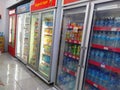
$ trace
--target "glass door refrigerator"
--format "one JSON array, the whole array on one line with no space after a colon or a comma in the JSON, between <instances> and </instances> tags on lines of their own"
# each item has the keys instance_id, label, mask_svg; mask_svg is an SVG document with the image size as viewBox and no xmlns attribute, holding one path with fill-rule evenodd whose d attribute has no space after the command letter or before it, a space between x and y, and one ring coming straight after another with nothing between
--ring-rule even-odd
<instances>
[{"instance_id":1,"label":"glass door refrigerator","mask_svg":"<svg viewBox=\"0 0 120 90\"><path fill-rule=\"evenodd\" d=\"M90 48L88 54L87 60L88 64L86 68L86 74L85 81L83 85L83 89L82 90L120 90L120 2L119 0L113 1L115 0L111 0L99 1L101 0L93 2L92 1L91 11L93 14L92 27L91 32L90 45L89 43ZM78 89L80 90L82 89Z\"/></svg>"},{"instance_id":2,"label":"glass door refrigerator","mask_svg":"<svg viewBox=\"0 0 120 90\"><path fill-rule=\"evenodd\" d=\"M53 72L51 68L53 64L51 63L53 63L52 58L53 47L54 31L55 15L55 10L48 10L50 11L42 12L41 15L41 26L40 31L41 29L41 36L40 34L41 38L40 47L39 62L39 67L38 69L41 76L47 79L47 81L49 81L52 75L52 71Z\"/></svg>"},{"instance_id":3,"label":"glass door refrigerator","mask_svg":"<svg viewBox=\"0 0 120 90\"><path fill-rule=\"evenodd\" d=\"M27 13L18 14L17 17L18 21L17 19L17 32L16 36L17 34L16 39L16 57L20 59L22 62L26 64L27 63L28 55L29 45L29 41L30 27L30 13L29 12Z\"/></svg>"},{"instance_id":4,"label":"glass door refrigerator","mask_svg":"<svg viewBox=\"0 0 120 90\"><path fill-rule=\"evenodd\" d=\"M84 3L78 4L63 8L63 15L62 32L61 37L62 37L60 49L59 60L58 70L57 74L56 83L55 82L56 88L57 88L61 90L78 90L78 85L79 79L78 81L79 75L83 71L82 69L80 73L79 73L79 68L85 68L81 66L81 63L83 63L84 50L85 48L84 46L86 33L87 27L86 28L87 23L89 7L89 3L85 2L87 3Z\"/></svg>"},{"instance_id":5,"label":"glass door refrigerator","mask_svg":"<svg viewBox=\"0 0 120 90\"><path fill-rule=\"evenodd\" d=\"M16 18L17 20L16 15L16 10L14 8L13 10L9 10L9 39L8 52L13 56L15 56L15 47L16 37L15 39L16 35L16 20L17 22Z\"/></svg>"}]
</instances>

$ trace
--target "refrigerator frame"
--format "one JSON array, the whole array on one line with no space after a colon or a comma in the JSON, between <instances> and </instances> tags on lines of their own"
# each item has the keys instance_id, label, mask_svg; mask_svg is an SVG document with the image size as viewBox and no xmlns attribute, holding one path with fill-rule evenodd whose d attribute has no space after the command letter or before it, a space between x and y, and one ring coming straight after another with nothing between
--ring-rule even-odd
<instances>
[{"instance_id":1,"label":"refrigerator frame","mask_svg":"<svg viewBox=\"0 0 120 90\"><path fill-rule=\"evenodd\" d=\"M86 38L84 38L86 33L85 33L87 29L86 26L87 28L87 17L88 19L87 15L88 17L87 13L89 12L89 4L91 3L87 2L82 2L84 3L75 4L77 5L67 6L62 8L62 20L63 18L64 12L65 10L69 10L75 8L85 7L85 12L84 25L83 31L82 38L81 48L80 55L83 55L85 47L84 48L85 39ZM76 78L76 83L75 90L78 90L78 86L79 76L79 66L82 66L80 65L78 65L77 73ZM55 87L59 90L61 90L59 86L57 84L57 80L58 70L57 72L55 84ZM60 53L61 51L61 46L60 44L59 51ZM61 24L61 30L62 28L63 21ZM80 64L80 58L79 60L79 64ZM58 66L57 68L59 68ZM62 37L62 34L61 35ZM62 40L61 41L62 43ZM59 57L60 57L60 56L59 55ZM83 58L83 57L82 56L82 58ZM60 61L60 58L59 59ZM59 64L59 61L58 62Z\"/></svg>"},{"instance_id":2,"label":"refrigerator frame","mask_svg":"<svg viewBox=\"0 0 120 90\"><path fill-rule=\"evenodd\" d=\"M16 54L15 52L15 57L19 59L22 63L26 64L28 63L24 61L26 60L22 60L24 59L18 56L17 56L16 52L17 54L17 40L16 42L16 46L15 50ZM30 20L31 18L31 13L30 12L27 12L23 13L17 14L17 18L18 18L19 15L24 14L22 15L29 14L30 16ZM16 34L16 41L18 37L17 38L18 33L17 32L19 31L17 30L17 31ZM16 28L17 29L18 29L18 21L17 19L17 25ZM29 23L31 26L30 22L31 24L31 19ZM30 37L28 41L29 42L30 42ZM29 28L30 28L30 27L29 26ZM30 43L28 43L28 44L29 44ZM28 46L28 48L29 48L29 47ZM29 50L28 49L28 51L29 51ZM28 55L29 55L29 54L28 53ZM27 59L27 61L28 61L28 60Z\"/></svg>"}]
</instances>

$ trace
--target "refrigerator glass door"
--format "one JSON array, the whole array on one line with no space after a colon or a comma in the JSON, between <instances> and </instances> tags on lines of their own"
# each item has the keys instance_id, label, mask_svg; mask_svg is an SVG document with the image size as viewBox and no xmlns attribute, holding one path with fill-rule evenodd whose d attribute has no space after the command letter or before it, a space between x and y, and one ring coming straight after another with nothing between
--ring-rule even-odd
<instances>
[{"instance_id":1,"label":"refrigerator glass door","mask_svg":"<svg viewBox=\"0 0 120 90\"><path fill-rule=\"evenodd\" d=\"M28 56L29 51L28 53L29 49L29 44L30 30L30 13L26 13L24 16L24 21L25 19L23 30L24 30L23 37L23 45L22 49L23 53L22 51L22 57L25 62L27 62Z\"/></svg>"},{"instance_id":2,"label":"refrigerator glass door","mask_svg":"<svg viewBox=\"0 0 120 90\"><path fill-rule=\"evenodd\" d=\"M85 83L86 84L84 89L83 90L120 90L120 9L119 4L120 6L120 1L116 2L112 2L101 4L95 5L94 10L93 27L91 31L92 31L90 47L90 50L88 56L88 65L86 74Z\"/></svg>"},{"instance_id":3,"label":"refrigerator glass door","mask_svg":"<svg viewBox=\"0 0 120 90\"><path fill-rule=\"evenodd\" d=\"M15 22L16 16L14 15L12 16L10 16L9 27L9 44L14 47L15 45L14 46L15 42L14 44L15 38Z\"/></svg>"},{"instance_id":4,"label":"refrigerator glass door","mask_svg":"<svg viewBox=\"0 0 120 90\"><path fill-rule=\"evenodd\" d=\"M41 31L42 29L41 34L41 39L40 54L39 67L39 71L44 77L49 78L51 66L50 67L51 63L51 57L52 49L53 45L52 47L53 38L53 34L54 30L53 32L54 28L54 18L53 20L54 16L54 11L47 11L49 12L42 13L41 16L42 20L41 18L41 25L42 23L41 27Z\"/></svg>"},{"instance_id":5,"label":"refrigerator glass door","mask_svg":"<svg viewBox=\"0 0 120 90\"><path fill-rule=\"evenodd\" d=\"M18 15L17 19L18 18L17 22L18 20L17 25L17 42L16 40L17 44L17 48L16 46L17 52L16 50L17 55L16 56L20 58L26 62L27 62L28 51L29 39L29 35L30 31L29 33L30 29L29 31L30 27L29 29L30 25L30 15L29 13L24 13L26 14L22 14ZM28 18L29 20L27 20Z\"/></svg>"},{"instance_id":6,"label":"refrigerator glass door","mask_svg":"<svg viewBox=\"0 0 120 90\"><path fill-rule=\"evenodd\" d=\"M59 64L57 78L57 86L63 90L75 90L76 82L78 63L79 65L80 59L81 45L83 42L84 23L85 17L86 7L78 7L80 8L76 8L64 10L63 16L62 37L61 47L60 51Z\"/></svg>"},{"instance_id":7,"label":"refrigerator glass door","mask_svg":"<svg viewBox=\"0 0 120 90\"><path fill-rule=\"evenodd\" d=\"M39 13L32 14L32 15L31 19L32 17L31 22L31 27L30 40L29 54L29 58L28 63L32 68L37 68L38 52L39 46L38 48L39 42L39 37L38 39L39 35Z\"/></svg>"},{"instance_id":8,"label":"refrigerator glass door","mask_svg":"<svg viewBox=\"0 0 120 90\"><path fill-rule=\"evenodd\" d=\"M21 25L22 27L22 17L23 16L19 15L17 17L17 38L16 43L17 41L16 45L17 43L16 47L17 51L16 49L16 56L21 57L21 45L22 47L21 42L21 37L22 39L21 35L22 31Z\"/></svg>"}]
</instances>

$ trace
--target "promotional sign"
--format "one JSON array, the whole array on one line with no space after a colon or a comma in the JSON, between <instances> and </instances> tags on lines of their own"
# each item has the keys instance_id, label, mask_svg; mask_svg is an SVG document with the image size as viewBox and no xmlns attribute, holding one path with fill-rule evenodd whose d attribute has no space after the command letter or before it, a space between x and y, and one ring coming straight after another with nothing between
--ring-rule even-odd
<instances>
[{"instance_id":1,"label":"promotional sign","mask_svg":"<svg viewBox=\"0 0 120 90\"><path fill-rule=\"evenodd\" d=\"M14 8L13 10L9 10L9 15L12 15L16 13L16 10Z\"/></svg>"},{"instance_id":2,"label":"promotional sign","mask_svg":"<svg viewBox=\"0 0 120 90\"><path fill-rule=\"evenodd\" d=\"M81 1L79 0L63 0L63 4L65 5L66 4L70 4L71 3Z\"/></svg>"},{"instance_id":3,"label":"promotional sign","mask_svg":"<svg viewBox=\"0 0 120 90\"><path fill-rule=\"evenodd\" d=\"M31 6L31 11L34 11L48 8L56 6L56 0L35 0L33 4Z\"/></svg>"},{"instance_id":4,"label":"promotional sign","mask_svg":"<svg viewBox=\"0 0 120 90\"><path fill-rule=\"evenodd\" d=\"M22 13L30 11L30 3L28 3L17 7L17 13Z\"/></svg>"}]
</instances>

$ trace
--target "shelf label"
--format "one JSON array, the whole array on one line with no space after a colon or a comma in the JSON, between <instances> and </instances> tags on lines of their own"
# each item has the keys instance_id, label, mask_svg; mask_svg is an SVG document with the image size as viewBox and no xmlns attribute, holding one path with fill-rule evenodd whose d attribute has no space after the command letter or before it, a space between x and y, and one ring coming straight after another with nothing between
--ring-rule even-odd
<instances>
[{"instance_id":1,"label":"shelf label","mask_svg":"<svg viewBox=\"0 0 120 90\"><path fill-rule=\"evenodd\" d=\"M102 66L100 67L105 68L105 65L103 64L100 65Z\"/></svg>"},{"instance_id":2,"label":"shelf label","mask_svg":"<svg viewBox=\"0 0 120 90\"><path fill-rule=\"evenodd\" d=\"M112 28L111 31L117 31L117 28Z\"/></svg>"},{"instance_id":3,"label":"shelf label","mask_svg":"<svg viewBox=\"0 0 120 90\"><path fill-rule=\"evenodd\" d=\"M68 74L70 71L68 68L67 70Z\"/></svg>"},{"instance_id":4,"label":"shelf label","mask_svg":"<svg viewBox=\"0 0 120 90\"><path fill-rule=\"evenodd\" d=\"M104 47L105 50L108 50L108 47Z\"/></svg>"},{"instance_id":5,"label":"shelf label","mask_svg":"<svg viewBox=\"0 0 120 90\"><path fill-rule=\"evenodd\" d=\"M69 55L69 57L72 57L72 55Z\"/></svg>"},{"instance_id":6,"label":"shelf label","mask_svg":"<svg viewBox=\"0 0 120 90\"><path fill-rule=\"evenodd\" d=\"M96 86L94 87L98 88L98 85L94 83L93 86Z\"/></svg>"}]
</instances>

